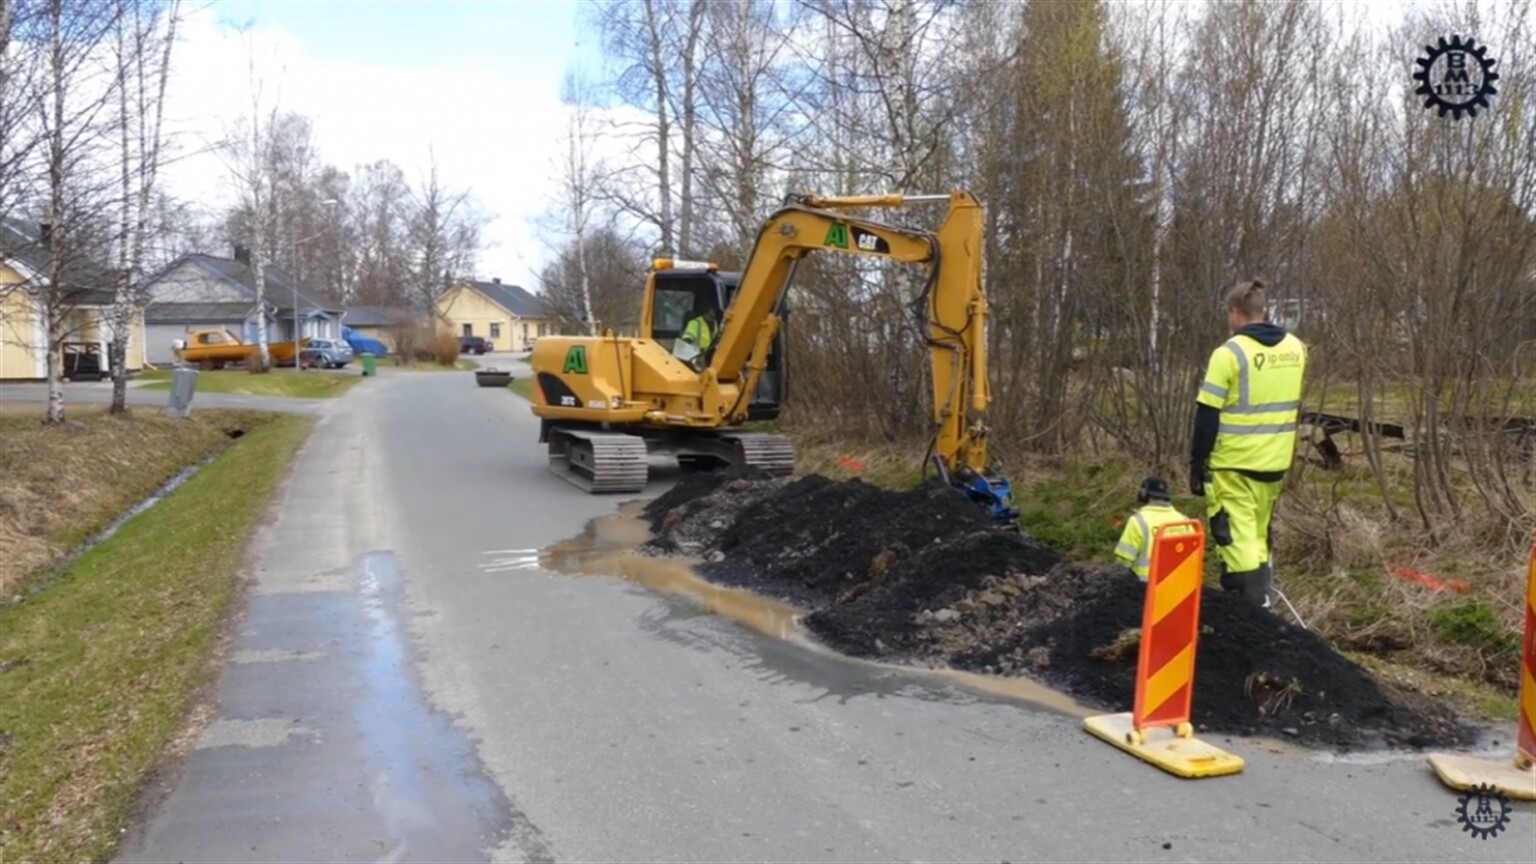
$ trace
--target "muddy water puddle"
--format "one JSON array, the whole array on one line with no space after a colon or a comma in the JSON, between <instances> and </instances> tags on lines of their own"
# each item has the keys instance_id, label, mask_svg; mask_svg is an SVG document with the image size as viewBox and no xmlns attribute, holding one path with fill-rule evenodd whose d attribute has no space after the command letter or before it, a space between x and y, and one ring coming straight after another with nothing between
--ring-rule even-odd
<instances>
[{"instance_id":1,"label":"muddy water puddle","mask_svg":"<svg viewBox=\"0 0 1536 864\"><path fill-rule=\"evenodd\" d=\"M877 662L841 655L817 641L798 624L805 611L795 606L742 589L717 585L697 575L693 569L700 559L679 556L659 557L642 554L637 548L652 538L651 531L641 517L645 501L624 504L617 513L592 520L581 534L538 550L538 567L565 575L618 577L657 592L689 598L715 614L726 617L761 634L793 644L838 661L865 667L877 675L905 677L955 685L999 697L1022 701L1081 718L1094 713L1069 696L1026 678L1006 678L948 669L934 669Z\"/></svg>"}]
</instances>

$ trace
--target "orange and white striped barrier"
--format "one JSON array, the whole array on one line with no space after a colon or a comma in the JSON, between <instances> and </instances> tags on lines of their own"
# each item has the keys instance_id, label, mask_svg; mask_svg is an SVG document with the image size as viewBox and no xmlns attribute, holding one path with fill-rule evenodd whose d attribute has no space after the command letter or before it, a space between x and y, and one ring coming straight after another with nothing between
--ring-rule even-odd
<instances>
[{"instance_id":1,"label":"orange and white striped barrier","mask_svg":"<svg viewBox=\"0 0 1536 864\"><path fill-rule=\"evenodd\" d=\"M1200 522L1189 520L1160 526L1154 535L1143 613L1133 708L1131 712L1090 717L1083 722L1086 731L1176 776L1194 778L1233 774L1244 770L1244 760L1194 738L1190 719L1195 680L1195 664L1200 626L1200 604L1203 575L1205 537Z\"/></svg>"},{"instance_id":2,"label":"orange and white striped barrier","mask_svg":"<svg viewBox=\"0 0 1536 864\"><path fill-rule=\"evenodd\" d=\"M1518 695L1518 725L1514 758L1503 762L1449 754L1436 754L1429 757L1429 763L1443 782L1452 788L1464 791L1489 788L1510 798L1536 801L1536 545L1533 546L1528 560L1524 615L1524 632L1521 656L1521 677Z\"/></svg>"}]
</instances>

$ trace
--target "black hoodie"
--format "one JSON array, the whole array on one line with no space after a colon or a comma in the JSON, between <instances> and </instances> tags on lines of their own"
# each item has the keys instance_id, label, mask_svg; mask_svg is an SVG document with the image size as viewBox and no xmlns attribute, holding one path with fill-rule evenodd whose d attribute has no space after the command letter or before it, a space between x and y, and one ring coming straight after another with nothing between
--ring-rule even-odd
<instances>
[{"instance_id":1,"label":"black hoodie","mask_svg":"<svg viewBox=\"0 0 1536 864\"><path fill-rule=\"evenodd\" d=\"M1203 471L1210 455L1214 448L1219 431L1220 410L1203 404L1198 404L1195 420L1191 458L1191 472ZM1244 325L1236 334L1251 337L1266 347L1275 347L1288 335L1284 327L1270 322L1261 322ZM1264 472L1239 470L1239 473L1261 482L1277 482L1283 478L1284 472Z\"/></svg>"}]
</instances>

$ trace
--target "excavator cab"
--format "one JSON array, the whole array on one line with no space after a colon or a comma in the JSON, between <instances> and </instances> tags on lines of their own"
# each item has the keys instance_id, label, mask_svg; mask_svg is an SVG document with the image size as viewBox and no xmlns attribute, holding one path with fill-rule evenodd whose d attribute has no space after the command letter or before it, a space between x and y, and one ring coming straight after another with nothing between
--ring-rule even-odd
<instances>
[{"instance_id":1,"label":"excavator cab","mask_svg":"<svg viewBox=\"0 0 1536 864\"><path fill-rule=\"evenodd\" d=\"M639 337L656 341L669 352L674 352L688 322L701 314L711 319L715 340L719 338L720 325L740 286L741 273L737 272L722 272L712 263L658 259L653 265L642 306ZM765 369L760 378L748 408L748 421L777 419L787 395L785 329L782 325L774 338ZM787 322L789 315L787 296L781 303L780 322ZM705 351L696 363L701 366L709 362L712 351Z\"/></svg>"}]
</instances>

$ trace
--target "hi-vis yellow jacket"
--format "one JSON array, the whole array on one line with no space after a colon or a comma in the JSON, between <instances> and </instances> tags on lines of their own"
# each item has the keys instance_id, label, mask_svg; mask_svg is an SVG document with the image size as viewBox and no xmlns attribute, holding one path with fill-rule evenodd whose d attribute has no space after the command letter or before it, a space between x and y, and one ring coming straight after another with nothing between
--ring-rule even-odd
<instances>
[{"instance_id":1,"label":"hi-vis yellow jacket","mask_svg":"<svg viewBox=\"0 0 1536 864\"><path fill-rule=\"evenodd\" d=\"M1211 470L1232 469L1260 472L1284 472L1290 468L1294 455L1297 420L1308 349L1303 342L1288 332L1275 346L1267 346L1248 334L1239 333L1212 352L1197 401L1221 411L1219 433L1208 463Z\"/></svg>"},{"instance_id":2,"label":"hi-vis yellow jacket","mask_svg":"<svg viewBox=\"0 0 1536 864\"><path fill-rule=\"evenodd\" d=\"M1115 550L1116 557L1130 567L1142 582L1148 581L1151 550L1156 531L1160 527L1171 523L1187 521L1186 517L1170 504L1154 500L1141 508L1128 519L1124 530ZM1192 529L1188 525L1168 529L1175 534L1190 533Z\"/></svg>"},{"instance_id":3,"label":"hi-vis yellow jacket","mask_svg":"<svg viewBox=\"0 0 1536 864\"><path fill-rule=\"evenodd\" d=\"M707 320L700 316L692 319L687 323L682 335L683 339L695 345L702 351L708 349L712 341L713 334Z\"/></svg>"}]
</instances>

